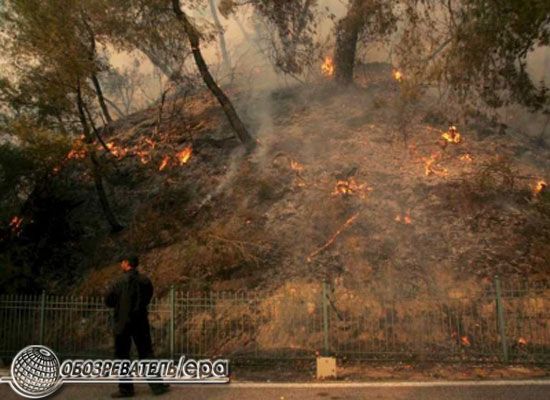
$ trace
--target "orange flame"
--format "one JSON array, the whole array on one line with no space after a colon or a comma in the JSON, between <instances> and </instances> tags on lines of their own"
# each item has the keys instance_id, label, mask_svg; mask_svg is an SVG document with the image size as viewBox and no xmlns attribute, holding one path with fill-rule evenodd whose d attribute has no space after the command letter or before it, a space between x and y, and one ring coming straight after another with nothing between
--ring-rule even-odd
<instances>
[{"instance_id":1,"label":"orange flame","mask_svg":"<svg viewBox=\"0 0 550 400\"><path fill-rule=\"evenodd\" d=\"M181 166L187 163L191 157L192 155L192 147L190 146L188 146L183 149L183 150L176 154L177 157Z\"/></svg>"},{"instance_id":2,"label":"orange flame","mask_svg":"<svg viewBox=\"0 0 550 400\"><path fill-rule=\"evenodd\" d=\"M117 146L114 142L110 142L106 144L106 145L109 150L116 158L120 159L124 158L127 154L128 150L122 147Z\"/></svg>"},{"instance_id":3,"label":"orange flame","mask_svg":"<svg viewBox=\"0 0 550 400\"><path fill-rule=\"evenodd\" d=\"M547 183L543 180L539 180L536 185L533 192L535 196L539 195L545 191L546 191L547 187Z\"/></svg>"},{"instance_id":4,"label":"orange flame","mask_svg":"<svg viewBox=\"0 0 550 400\"><path fill-rule=\"evenodd\" d=\"M300 163L296 161L292 160L290 162L290 168L295 171L299 172L304 170L304 166Z\"/></svg>"},{"instance_id":5,"label":"orange flame","mask_svg":"<svg viewBox=\"0 0 550 400\"><path fill-rule=\"evenodd\" d=\"M460 158L460 160L464 162L470 163L474 160L473 159L470 154L467 153L467 154L462 155Z\"/></svg>"},{"instance_id":6,"label":"orange flame","mask_svg":"<svg viewBox=\"0 0 550 400\"><path fill-rule=\"evenodd\" d=\"M468 337L469 336L461 336L460 340L462 345L467 347L471 346L471 343Z\"/></svg>"},{"instance_id":7,"label":"orange flame","mask_svg":"<svg viewBox=\"0 0 550 400\"><path fill-rule=\"evenodd\" d=\"M321 71L324 76L328 77L332 77L334 74L334 65L333 58L330 56L326 56L324 62L321 66Z\"/></svg>"},{"instance_id":8,"label":"orange flame","mask_svg":"<svg viewBox=\"0 0 550 400\"><path fill-rule=\"evenodd\" d=\"M353 177L349 177L351 178L337 180L336 186L331 194L334 196L342 195L343 196L347 196L355 194L361 194L365 189L368 190L365 184L358 184Z\"/></svg>"},{"instance_id":9,"label":"orange flame","mask_svg":"<svg viewBox=\"0 0 550 400\"><path fill-rule=\"evenodd\" d=\"M170 158L169 156L165 156L162 161L158 169L160 171L162 171L168 166Z\"/></svg>"},{"instance_id":10,"label":"orange flame","mask_svg":"<svg viewBox=\"0 0 550 400\"><path fill-rule=\"evenodd\" d=\"M392 71L392 75L395 81L400 82L402 81L404 77L402 73L402 72L397 69L395 69Z\"/></svg>"},{"instance_id":11,"label":"orange flame","mask_svg":"<svg viewBox=\"0 0 550 400\"><path fill-rule=\"evenodd\" d=\"M447 143L459 144L462 140L462 138L456 127L453 125L449 126L449 127L448 131L442 134L442 139Z\"/></svg>"},{"instance_id":12,"label":"orange flame","mask_svg":"<svg viewBox=\"0 0 550 400\"><path fill-rule=\"evenodd\" d=\"M80 139L76 139L73 143L71 150L67 153L66 158L67 159L72 159L77 160L86 158L87 154L87 151L82 140Z\"/></svg>"},{"instance_id":13,"label":"orange flame","mask_svg":"<svg viewBox=\"0 0 550 400\"><path fill-rule=\"evenodd\" d=\"M518 340L518 345L521 346L525 346L529 343L528 342L525 338L521 337Z\"/></svg>"}]
</instances>

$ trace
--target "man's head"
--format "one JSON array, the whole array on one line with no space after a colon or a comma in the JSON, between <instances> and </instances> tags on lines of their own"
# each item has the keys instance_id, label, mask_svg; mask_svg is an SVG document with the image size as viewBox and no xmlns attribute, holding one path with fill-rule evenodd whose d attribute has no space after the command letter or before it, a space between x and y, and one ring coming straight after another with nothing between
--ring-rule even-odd
<instances>
[{"instance_id":1,"label":"man's head","mask_svg":"<svg viewBox=\"0 0 550 400\"><path fill-rule=\"evenodd\" d=\"M123 258L121 261L121 265L120 263L121 268L124 272L128 272L129 271L137 268L139 264L139 258L134 255Z\"/></svg>"}]
</instances>

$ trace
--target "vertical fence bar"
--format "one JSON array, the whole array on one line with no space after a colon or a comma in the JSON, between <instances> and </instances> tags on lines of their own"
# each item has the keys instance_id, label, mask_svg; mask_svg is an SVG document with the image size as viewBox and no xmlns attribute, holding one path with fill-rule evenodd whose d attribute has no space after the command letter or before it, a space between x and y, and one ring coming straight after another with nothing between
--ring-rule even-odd
<instances>
[{"instance_id":1,"label":"vertical fence bar","mask_svg":"<svg viewBox=\"0 0 550 400\"><path fill-rule=\"evenodd\" d=\"M327 288L328 284L323 280L322 287L322 299L323 321L323 351L325 356L329 356L329 330L328 307L328 290Z\"/></svg>"},{"instance_id":2,"label":"vertical fence bar","mask_svg":"<svg viewBox=\"0 0 550 400\"><path fill-rule=\"evenodd\" d=\"M496 305L497 317L499 333L501 342L502 350L502 356L503 362L508 362L509 359L508 350L505 321L503 304L502 303L502 295L501 284L499 276L495 276L495 283Z\"/></svg>"},{"instance_id":3,"label":"vertical fence bar","mask_svg":"<svg viewBox=\"0 0 550 400\"><path fill-rule=\"evenodd\" d=\"M45 316L46 296L46 292L44 289L41 294L40 308L39 331L39 344L43 345L44 343L45 331Z\"/></svg>"},{"instance_id":4,"label":"vertical fence bar","mask_svg":"<svg viewBox=\"0 0 550 400\"><path fill-rule=\"evenodd\" d=\"M175 359L175 289L173 284L170 289L170 333L169 331L170 337L170 359Z\"/></svg>"}]
</instances>

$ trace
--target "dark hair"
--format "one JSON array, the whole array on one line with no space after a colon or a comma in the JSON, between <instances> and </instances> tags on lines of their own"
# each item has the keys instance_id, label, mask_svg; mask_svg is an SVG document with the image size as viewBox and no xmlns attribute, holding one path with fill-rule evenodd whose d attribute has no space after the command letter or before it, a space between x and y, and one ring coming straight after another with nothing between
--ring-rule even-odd
<instances>
[{"instance_id":1,"label":"dark hair","mask_svg":"<svg viewBox=\"0 0 550 400\"><path fill-rule=\"evenodd\" d=\"M129 255L131 256L124 257L123 260L126 260L133 268L137 268L139 264L139 259L137 255Z\"/></svg>"}]
</instances>

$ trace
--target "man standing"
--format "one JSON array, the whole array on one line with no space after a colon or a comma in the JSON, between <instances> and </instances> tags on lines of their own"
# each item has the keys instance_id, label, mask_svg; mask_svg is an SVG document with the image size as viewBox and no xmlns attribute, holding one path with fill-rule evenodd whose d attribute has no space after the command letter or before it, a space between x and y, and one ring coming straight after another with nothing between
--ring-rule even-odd
<instances>
[{"instance_id":1,"label":"man standing","mask_svg":"<svg viewBox=\"0 0 550 400\"><path fill-rule=\"evenodd\" d=\"M134 342L140 359L149 359L153 358L153 353L147 307L153 295L153 287L149 278L139 273L137 269L139 262L138 256L131 256L122 260L120 265L124 275L112 285L105 296L105 304L109 307L114 309L114 326L115 358L120 359L129 359L132 339ZM113 393L111 397L116 398L131 397L135 394L132 382L120 382L118 392ZM168 391L168 385L157 383L150 383L153 394L162 394Z\"/></svg>"}]
</instances>

